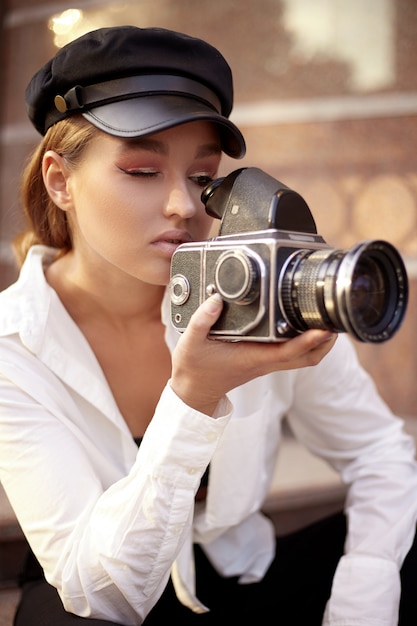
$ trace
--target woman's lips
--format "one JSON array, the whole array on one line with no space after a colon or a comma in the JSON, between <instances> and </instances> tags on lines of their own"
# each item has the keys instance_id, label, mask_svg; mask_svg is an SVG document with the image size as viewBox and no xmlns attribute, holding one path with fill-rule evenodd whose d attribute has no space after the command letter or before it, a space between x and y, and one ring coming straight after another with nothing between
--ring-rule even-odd
<instances>
[{"instance_id":1,"label":"woman's lips","mask_svg":"<svg viewBox=\"0 0 417 626\"><path fill-rule=\"evenodd\" d=\"M164 233L157 237L152 243L152 245L165 254L172 256L172 255L178 247L180 245L184 243L190 242L193 240L189 232L183 231L173 231Z\"/></svg>"}]
</instances>

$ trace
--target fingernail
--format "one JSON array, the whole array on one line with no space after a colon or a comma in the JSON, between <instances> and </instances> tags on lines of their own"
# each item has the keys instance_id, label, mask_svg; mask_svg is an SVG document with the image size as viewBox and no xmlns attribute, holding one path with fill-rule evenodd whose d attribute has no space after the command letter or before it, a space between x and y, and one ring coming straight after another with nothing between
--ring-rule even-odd
<instances>
[{"instance_id":1,"label":"fingernail","mask_svg":"<svg viewBox=\"0 0 417 626\"><path fill-rule=\"evenodd\" d=\"M207 309L208 312L213 313L217 313L220 306L222 306L223 302L221 296L217 292L212 295L205 301L205 305Z\"/></svg>"}]
</instances>

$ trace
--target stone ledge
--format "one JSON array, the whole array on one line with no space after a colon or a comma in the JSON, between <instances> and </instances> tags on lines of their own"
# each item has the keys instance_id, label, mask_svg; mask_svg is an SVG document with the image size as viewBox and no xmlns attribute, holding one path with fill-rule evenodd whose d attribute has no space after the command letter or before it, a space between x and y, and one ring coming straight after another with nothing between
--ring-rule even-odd
<instances>
[{"instance_id":1,"label":"stone ledge","mask_svg":"<svg viewBox=\"0 0 417 626\"><path fill-rule=\"evenodd\" d=\"M26 551L26 541L13 511L1 485L0 486L0 590L15 585Z\"/></svg>"},{"instance_id":2,"label":"stone ledge","mask_svg":"<svg viewBox=\"0 0 417 626\"><path fill-rule=\"evenodd\" d=\"M263 507L264 512L273 520L277 534L281 535L298 529L308 524L342 509L346 493L346 488L342 483L338 474L322 460L314 456L303 446L288 433L280 450L270 492Z\"/></svg>"},{"instance_id":3,"label":"stone ledge","mask_svg":"<svg viewBox=\"0 0 417 626\"><path fill-rule=\"evenodd\" d=\"M0 541L10 541L21 538L23 534L17 521L15 515L1 484L0 485Z\"/></svg>"},{"instance_id":4,"label":"stone ledge","mask_svg":"<svg viewBox=\"0 0 417 626\"><path fill-rule=\"evenodd\" d=\"M0 589L0 626L12 626L15 613L19 601L20 595L20 591L16 588L11 589Z\"/></svg>"}]
</instances>

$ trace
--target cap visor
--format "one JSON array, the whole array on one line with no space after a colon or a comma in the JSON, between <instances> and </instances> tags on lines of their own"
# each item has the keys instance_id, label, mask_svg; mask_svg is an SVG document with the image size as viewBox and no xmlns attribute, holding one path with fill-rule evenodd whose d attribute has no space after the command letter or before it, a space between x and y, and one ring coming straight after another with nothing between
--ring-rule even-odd
<instances>
[{"instance_id":1,"label":"cap visor","mask_svg":"<svg viewBox=\"0 0 417 626\"><path fill-rule=\"evenodd\" d=\"M139 137L159 132L184 123L195 121L209 121L215 123L219 128L223 152L234 158L242 158L246 151L245 141L241 132L230 120L222 116L201 101L191 98L158 94L153 96L144 96L122 100L97 107L83 112L83 116L95 126L105 132L112 135L127 138Z\"/></svg>"}]
</instances>

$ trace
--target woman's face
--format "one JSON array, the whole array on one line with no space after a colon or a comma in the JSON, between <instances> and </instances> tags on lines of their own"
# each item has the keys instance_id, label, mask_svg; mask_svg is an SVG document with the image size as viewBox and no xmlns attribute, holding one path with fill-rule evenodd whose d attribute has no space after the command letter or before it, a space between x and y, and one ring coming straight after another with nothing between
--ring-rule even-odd
<instances>
[{"instance_id":1,"label":"woman's face","mask_svg":"<svg viewBox=\"0 0 417 626\"><path fill-rule=\"evenodd\" d=\"M206 213L200 198L202 190L217 174L221 156L219 137L214 126L207 122L192 122L144 138L126 140L99 133L86 148L85 156L79 166L67 174L67 189L71 201L68 210L73 233L74 255L99 271L121 272L153 285L165 285L168 281L172 254L180 243L208 238L212 220Z\"/></svg>"}]
</instances>

